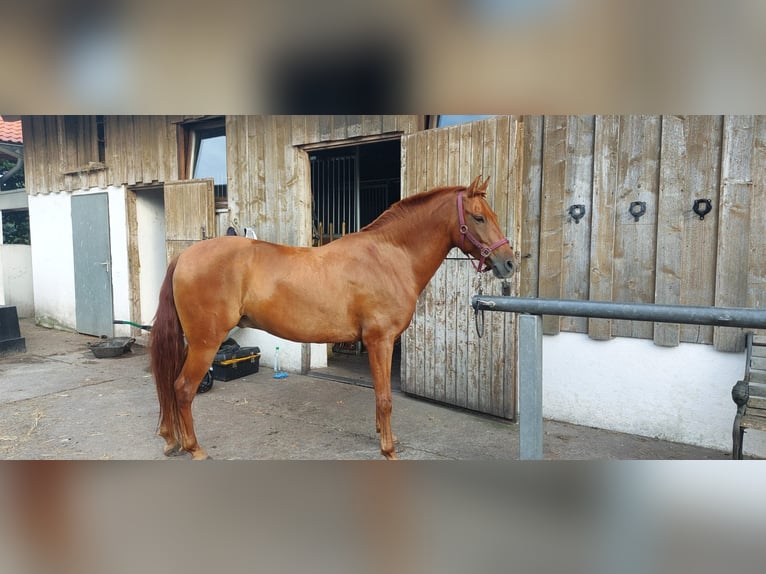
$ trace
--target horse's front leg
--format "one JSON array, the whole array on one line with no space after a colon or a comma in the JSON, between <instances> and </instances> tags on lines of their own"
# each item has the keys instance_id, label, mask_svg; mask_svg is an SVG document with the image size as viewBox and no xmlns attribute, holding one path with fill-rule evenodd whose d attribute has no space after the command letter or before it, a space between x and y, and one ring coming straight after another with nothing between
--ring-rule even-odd
<instances>
[{"instance_id":1,"label":"horse's front leg","mask_svg":"<svg viewBox=\"0 0 766 574\"><path fill-rule=\"evenodd\" d=\"M376 404L376 429L380 434L381 452L386 459L397 459L394 444L394 439L391 427L391 421L392 401L390 375L393 350L393 340L385 337L367 338L364 342L367 348L370 367L373 378Z\"/></svg>"}]
</instances>

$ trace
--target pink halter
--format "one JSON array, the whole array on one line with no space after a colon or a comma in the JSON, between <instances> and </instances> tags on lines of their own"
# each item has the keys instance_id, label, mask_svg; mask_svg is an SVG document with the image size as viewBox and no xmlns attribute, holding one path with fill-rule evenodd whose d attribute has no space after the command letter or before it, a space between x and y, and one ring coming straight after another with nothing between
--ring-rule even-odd
<instances>
[{"instance_id":1,"label":"pink halter","mask_svg":"<svg viewBox=\"0 0 766 574\"><path fill-rule=\"evenodd\" d=\"M484 268L486 258L490 255L492 251L504 244L509 244L509 240L505 237L488 246L482 243L469 231L464 219L463 200L464 191L460 191L457 197L457 206L459 219L461 239L461 248L465 253L464 243L466 237L473 245L479 249L481 256L478 265L474 259L469 258L477 272L484 272L489 270L489 268Z\"/></svg>"}]
</instances>

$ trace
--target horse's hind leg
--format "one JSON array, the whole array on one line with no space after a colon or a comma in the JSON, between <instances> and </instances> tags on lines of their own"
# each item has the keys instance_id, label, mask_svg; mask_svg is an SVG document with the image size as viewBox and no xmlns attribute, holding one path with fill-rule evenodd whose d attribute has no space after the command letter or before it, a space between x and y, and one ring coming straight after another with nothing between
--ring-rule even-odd
<instances>
[{"instance_id":1,"label":"horse's hind leg","mask_svg":"<svg viewBox=\"0 0 766 574\"><path fill-rule=\"evenodd\" d=\"M178 441L172 428L171 423L163 418L160 424L160 427L158 433L166 442L163 452L166 456L177 456L183 453L182 445Z\"/></svg>"},{"instance_id":2,"label":"horse's hind leg","mask_svg":"<svg viewBox=\"0 0 766 574\"><path fill-rule=\"evenodd\" d=\"M206 347L189 346L187 357L180 374L175 383L175 389L178 406L182 437L182 448L191 454L194 460L203 460L209 458L208 454L198 443L194 429L192 414L192 404L199 386L207 372L215 356L218 346ZM166 446L166 454L174 454L167 452L168 448Z\"/></svg>"},{"instance_id":3,"label":"horse's hind leg","mask_svg":"<svg viewBox=\"0 0 766 574\"><path fill-rule=\"evenodd\" d=\"M380 434L381 452L386 459L397 459L391 425L392 400L390 378L393 349L393 341L384 337L372 339L368 338L364 341L368 351L369 361L373 377L376 405L376 429Z\"/></svg>"}]
</instances>

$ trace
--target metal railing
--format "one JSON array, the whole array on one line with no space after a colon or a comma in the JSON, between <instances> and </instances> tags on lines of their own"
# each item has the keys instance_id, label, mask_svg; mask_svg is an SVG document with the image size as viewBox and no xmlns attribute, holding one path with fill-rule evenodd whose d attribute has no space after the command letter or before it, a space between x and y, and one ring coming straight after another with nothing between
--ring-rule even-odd
<instances>
[{"instance_id":1,"label":"metal railing","mask_svg":"<svg viewBox=\"0 0 766 574\"><path fill-rule=\"evenodd\" d=\"M472 299L472 307L477 311L495 311L519 313L518 334L519 423L520 443L520 460L534 460L543 458L542 378L542 315L551 315L673 323L766 329L766 310L747 308L709 307L570 300L475 295Z\"/></svg>"}]
</instances>

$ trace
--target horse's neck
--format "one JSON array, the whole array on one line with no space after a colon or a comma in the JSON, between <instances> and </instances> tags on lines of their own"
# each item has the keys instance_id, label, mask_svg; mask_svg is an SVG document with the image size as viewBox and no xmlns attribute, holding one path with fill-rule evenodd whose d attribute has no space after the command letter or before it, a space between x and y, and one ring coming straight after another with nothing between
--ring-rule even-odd
<instances>
[{"instance_id":1,"label":"horse's neck","mask_svg":"<svg viewBox=\"0 0 766 574\"><path fill-rule=\"evenodd\" d=\"M432 202L427 202L411 208L415 210L424 210L425 215L420 217L417 213L407 214L395 224L387 225L383 230L390 241L406 252L406 260L410 265L419 285L420 291L424 288L454 245L452 237L453 227L457 228L457 206L446 198L434 198Z\"/></svg>"}]
</instances>

